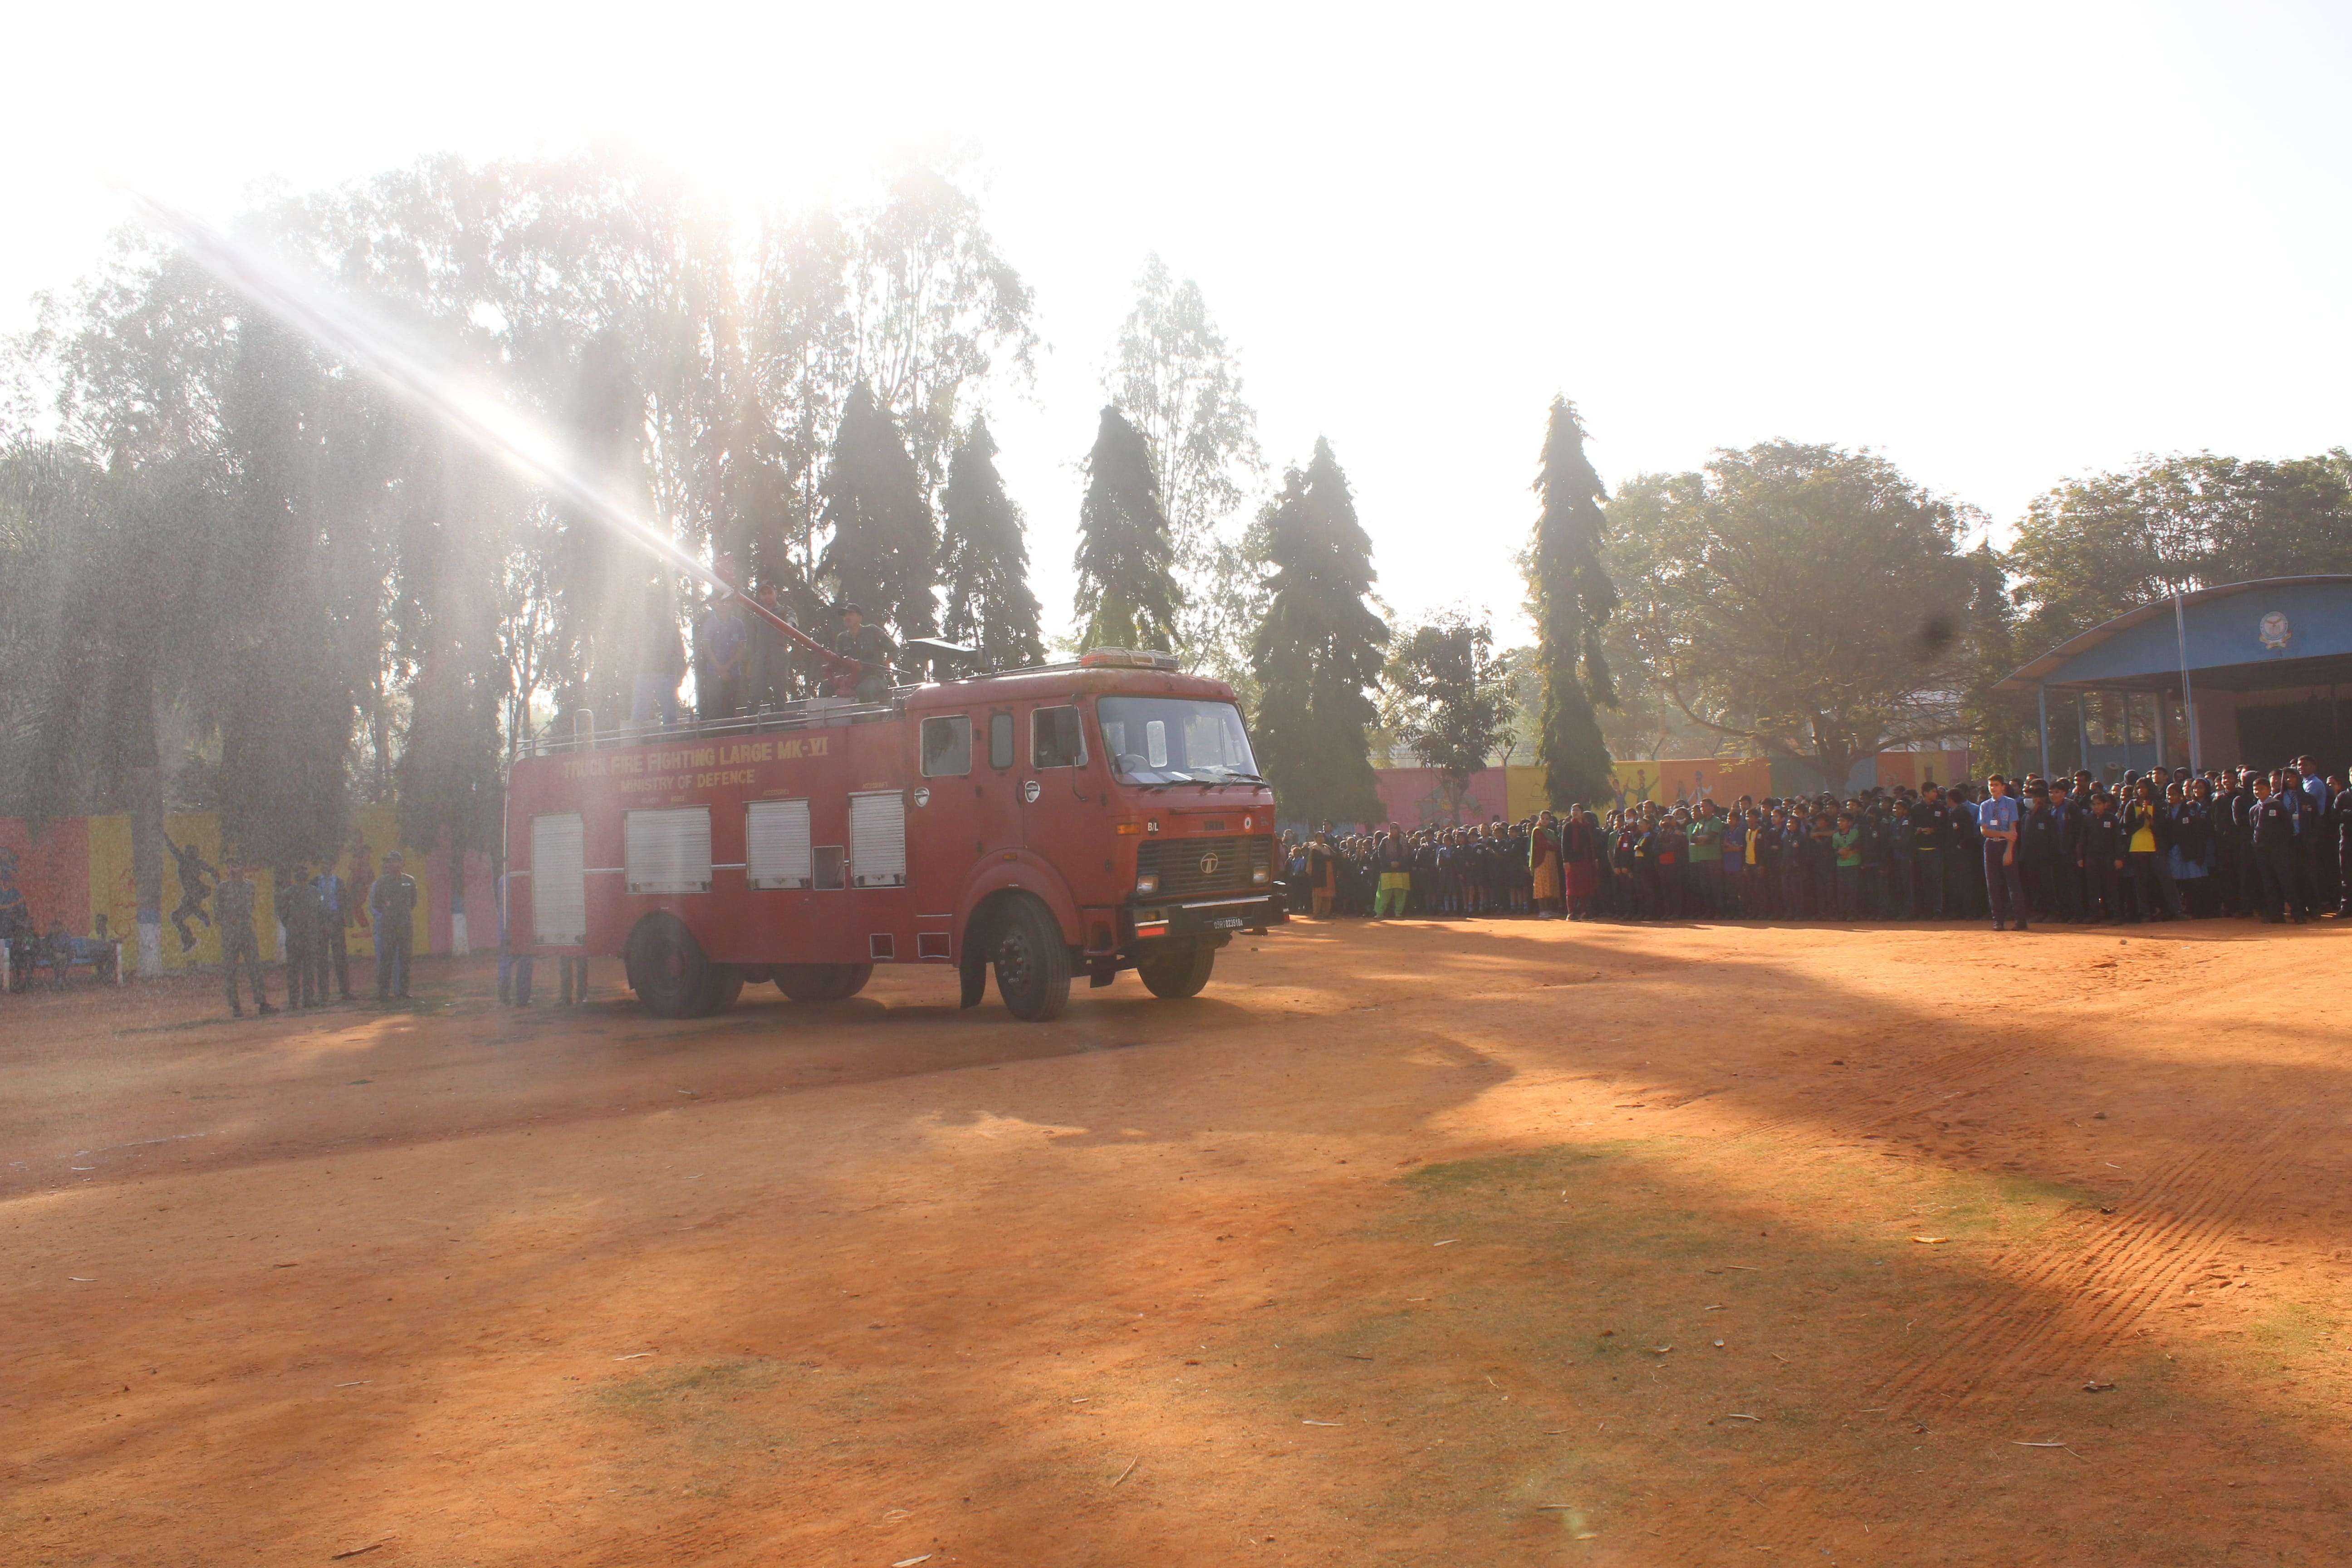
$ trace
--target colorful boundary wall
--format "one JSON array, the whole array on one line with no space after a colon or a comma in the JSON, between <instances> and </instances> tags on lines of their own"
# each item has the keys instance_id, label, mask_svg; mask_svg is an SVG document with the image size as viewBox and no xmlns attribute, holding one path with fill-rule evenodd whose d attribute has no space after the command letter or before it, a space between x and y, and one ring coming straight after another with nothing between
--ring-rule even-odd
<instances>
[{"instance_id":1,"label":"colorful boundary wall","mask_svg":"<svg viewBox=\"0 0 2352 1568\"><path fill-rule=\"evenodd\" d=\"M137 942L136 903L129 816L53 820L37 838L19 819L0 818L0 910L21 900L43 931L58 917L78 935L90 935L99 914L133 952ZM219 944L210 922L212 892L223 868L216 815L174 813L165 816L161 910L162 958L167 972L219 963ZM445 845L426 853L404 852L404 868L420 886L411 940L415 952L443 953L457 951L457 910L474 911L466 947L495 944L494 869L484 854L467 855L462 899L453 907L449 858ZM353 892L345 913L346 942L352 957L373 957L374 946L363 897L387 854L397 846L395 807L383 804L357 809L335 868ZM272 878L266 872L257 876L257 931L267 952L278 953Z\"/></svg>"},{"instance_id":2,"label":"colorful boundary wall","mask_svg":"<svg viewBox=\"0 0 2352 1568\"><path fill-rule=\"evenodd\" d=\"M1606 811L1649 800L1667 805L1708 797L1727 804L1744 795L1757 799L1819 792L1819 780L1802 768L1761 758L1637 759L1613 764L1614 799L1591 804ZM1548 808L1541 767L1515 765L1484 770L1470 776L1462 811L1463 822L1483 822L1496 816L1517 822ZM1870 787L1920 786L1927 782L1948 784L1970 777L1970 752L1964 749L1886 752L1857 762L1846 785L1849 793ZM1439 772L1429 768L1388 768L1375 771L1385 821L1411 826L1436 825L1447 821Z\"/></svg>"}]
</instances>

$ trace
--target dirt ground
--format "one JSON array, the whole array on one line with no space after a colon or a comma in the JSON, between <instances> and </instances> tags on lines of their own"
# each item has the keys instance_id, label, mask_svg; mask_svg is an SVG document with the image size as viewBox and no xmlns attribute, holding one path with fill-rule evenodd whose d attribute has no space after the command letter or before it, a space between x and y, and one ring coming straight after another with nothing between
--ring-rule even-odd
<instances>
[{"instance_id":1,"label":"dirt ground","mask_svg":"<svg viewBox=\"0 0 2352 1568\"><path fill-rule=\"evenodd\" d=\"M1044 1027L955 1009L952 973L887 970L854 1002L803 1007L761 987L723 1019L656 1024L618 998L571 1012L496 1006L488 961L423 963L416 1005L229 1023L212 979L0 1001L0 1556L6 1564L738 1564L2344 1563L2352 1438L2352 1202L2346 929L2212 924L2116 931L1302 922L1234 945L1198 1002L1156 1003L1128 975Z\"/></svg>"}]
</instances>

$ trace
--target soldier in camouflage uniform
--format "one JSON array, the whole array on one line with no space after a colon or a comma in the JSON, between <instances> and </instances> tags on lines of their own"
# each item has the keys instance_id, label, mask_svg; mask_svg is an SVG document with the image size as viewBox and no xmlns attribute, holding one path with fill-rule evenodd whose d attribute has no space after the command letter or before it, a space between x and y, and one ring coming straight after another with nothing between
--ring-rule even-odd
<instances>
[{"instance_id":1,"label":"soldier in camouflage uniform","mask_svg":"<svg viewBox=\"0 0 2352 1568\"><path fill-rule=\"evenodd\" d=\"M253 923L257 890L238 859L230 858L226 877L213 889L213 925L220 942L227 1001L234 1017L243 1017L238 987L238 963L245 963L258 1015L269 1016L278 1010L268 1004Z\"/></svg>"}]
</instances>

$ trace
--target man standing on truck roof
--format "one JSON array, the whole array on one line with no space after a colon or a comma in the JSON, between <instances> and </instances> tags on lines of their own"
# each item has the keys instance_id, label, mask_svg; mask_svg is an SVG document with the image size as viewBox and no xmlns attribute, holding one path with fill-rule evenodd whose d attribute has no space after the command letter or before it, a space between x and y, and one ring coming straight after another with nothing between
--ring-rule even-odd
<instances>
[{"instance_id":1,"label":"man standing on truck roof","mask_svg":"<svg viewBox=\"0 0 2352 1568\"><path fill-rule=\"evenodd\" d=\"M729 717L740 710L746 684L748 648L746 612L730 598L718 598L704 606L697 628L698 715L706 721ZM715 565L719 575L730 585L736 581L736 561L732 555L721 555Z\"/></svg>"},{"instance_id":2,"label":"man standing on truck roof","mask_svg":"<svg viewBox=\"0 0 2352 1568\"><path fill-rule=\"evenodd\" d=\"M791 650L782 633L762 617L747 617L751 644L748 665L748 687L743 705L748 711L782 710L790 700ZM762 572L755 595L761 606L775 616L782 616L778 580L772 572Z\"/></svg>"},{"instance_id":3,"label":"man standing on truck roof","mask_svg":"<svg viewBox=\"0 0 2352 1568\"><path fill-rule=\"evenodd\" d=\"M861 605L845 600L837 609L842 629L835 643L835 652L859 662L854 695L863 702L880 702L887 697L890 685L890 666L897 651L882 628L864 624Z\"/></svg>"}]
</instances>

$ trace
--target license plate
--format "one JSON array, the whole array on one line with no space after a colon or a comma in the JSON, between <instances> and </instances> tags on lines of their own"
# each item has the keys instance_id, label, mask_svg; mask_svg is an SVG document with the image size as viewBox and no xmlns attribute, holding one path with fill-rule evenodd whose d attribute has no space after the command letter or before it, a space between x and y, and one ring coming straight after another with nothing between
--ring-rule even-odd
<instances>
[{"instance_id":1,"label":"license plate","mask_svg":"<svg viewBox=\"0 0 2352 1568\"><path fill-rule=\"evenodd\" d=\"M1236 931L1242 929L1244 922L1241 917L1218 917L1205 922L1210 930Z\"/></svg>"}]
</instances>

